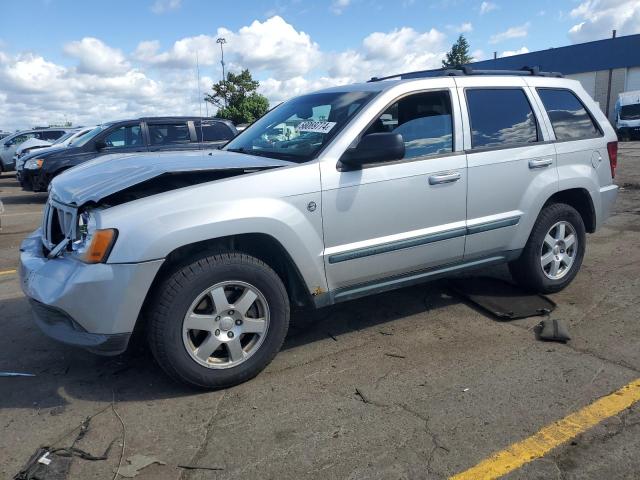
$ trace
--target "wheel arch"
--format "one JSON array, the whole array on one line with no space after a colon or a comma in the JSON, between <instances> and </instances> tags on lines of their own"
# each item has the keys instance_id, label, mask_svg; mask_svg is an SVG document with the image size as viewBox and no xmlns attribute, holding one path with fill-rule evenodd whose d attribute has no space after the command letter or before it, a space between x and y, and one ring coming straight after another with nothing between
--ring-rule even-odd
<instances>
[{"instance_id":1,"label":"wheel arch","mask_svg":"<svg viewBox=\"0 0 640 480\"><path fill-rule=\"evenodd\" d=\"M595 232L597 223L596 213L593 201L588 190L584 188L572 188L570 189L562 190L555 193L545 202L543 208L552 203L564 203L571 206L577 210L581 217L585 226L585 230L589 233Z\"/></svg>"},{"instance_id":2,"label":"wheel arch","mask_svg":"<svg viewBox=\"0 0 640 480\"><path fill-rule=\"evenodd\" d=\"M153 291L162 280L172 273L199 258L222 252L240 252L256 257L264 262L275 271L282 280L284 284L292 304L299 306L313 306L313 299L304 278L289 253L277 239L270 235L262 233L244 233L205 240L183 245L173 250L166 256L165 261L154 279L145 299L144 305L146 305Z\"/></svg>"}]
</instances>

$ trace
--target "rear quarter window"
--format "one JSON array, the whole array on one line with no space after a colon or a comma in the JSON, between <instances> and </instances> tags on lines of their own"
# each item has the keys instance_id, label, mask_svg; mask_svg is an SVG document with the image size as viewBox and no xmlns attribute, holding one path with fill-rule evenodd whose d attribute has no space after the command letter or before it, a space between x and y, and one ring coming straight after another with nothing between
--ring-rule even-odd
<instances>
[{"instance_id":1,"label":"rear quarter window","mask_svg":"<svg viewBox=\"0 0 640 480\"><path fill-rule=\"evenodd\" d=\"M489 148L515 146L537 142L539 137L536 119L525 93L521 88L474 88L466 90L466 97L469 111L473 148Z\"/></svg>"},{"instance_id":2,"label":"rear quarter window","mask_svg":"<svg viewBox=\"0 0 640 480\"><path fill-rule=\"evenodd\" d=\"M538 88L537 91L549 117L557 140L561 141L587 139L601 136L601 132L586 108L572 91L564 89Z\"/></svg>"},{"instance_id":3,"label":"rear quarter window","mask_svg":"<svg viewBox=\"0 0 640 480\"><path fill-rule=\"evenodd\" d=\"M226 141L231 140L235 136L231 129L224 122L210 121L203 121L202 123L198 122L195 122L195 128L198 142L209 142Z\"/></svg>"}]
</instances>

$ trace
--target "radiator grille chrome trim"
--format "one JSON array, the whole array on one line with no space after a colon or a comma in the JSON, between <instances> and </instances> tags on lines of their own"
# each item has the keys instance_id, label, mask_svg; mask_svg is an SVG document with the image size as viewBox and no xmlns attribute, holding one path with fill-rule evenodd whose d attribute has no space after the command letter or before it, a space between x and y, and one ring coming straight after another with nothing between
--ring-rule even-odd
<instances>
[{"instance_id":1,"label":"radiator grille chrome trim","mask_svg":"<svg viewBox=\"0 0 640 480\"><path fill-rule=\"evenodd\" d=\"M50 252L55 249L57 254L63 249L58 247L64 242L75 239L77 235L77 208L57 201L50 196L47 201L44 210L42 224L42 242L45 249Z\"/></svg>"}]
</instances>

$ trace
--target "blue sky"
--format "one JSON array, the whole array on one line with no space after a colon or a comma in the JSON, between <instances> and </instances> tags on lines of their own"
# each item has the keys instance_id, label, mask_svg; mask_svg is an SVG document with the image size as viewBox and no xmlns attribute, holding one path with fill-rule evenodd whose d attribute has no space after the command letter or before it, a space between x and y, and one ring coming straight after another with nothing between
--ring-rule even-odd
<instances>
[{"instance_id":1,"label":"blue sky","mask_svg":"<svg viewBox=\"0 0 640 480\"><path fill-rule=\"evenodd\" d=\"M220 76L219 55L215 39L222 34L227 40L227 61L230 69L249 68L262 83L261 90L273 102L316 88L366 79L373 75L439 66L442 56L460 32L465 34L477 59L490 58L495 50L500 56L605 38L614 27L622 34L640 33L640 0L541 0L534 2L498 0L325 0L273 0L233 2L189 0L88 1L54 0L3 1L0 40L0 128L11 129L44 122L56 122L65 119L84 124L137 115L195 113L199 107L194 64L197 50L201 67L201 92Z\"/></svg>"}]
</instances>

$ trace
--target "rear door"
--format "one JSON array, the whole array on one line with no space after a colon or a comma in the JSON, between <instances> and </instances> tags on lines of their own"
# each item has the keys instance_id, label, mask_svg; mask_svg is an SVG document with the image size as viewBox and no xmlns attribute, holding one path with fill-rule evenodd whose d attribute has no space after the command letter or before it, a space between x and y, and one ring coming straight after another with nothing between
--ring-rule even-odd
<instances>
[{"instance_id":1,"label":"rear door","mask_svg":"<svg viewBox=\"0 0 640 480\"><path fill-rule=\"evenodd\" d=\"M465 260L495 255L500 256L512 250L514 255L524 246L544 200L558 190L558 179L555 150L539 106L522 78L478 77L455 78L459 91L459 96L466 121L465 132L465 147L468 165L467 236L465 248Z\"/></svg>"},{"instance_id":2,"label":"rear door","mask_svg":"<svg viewBox=\"0 0 640 480\"><path fill-rule=\"evenodd\" d=\"M164 151L187 150L197 148L195 144L195 139L192 135L193 123L187 120L168 120L163 121L146 121L149 141L149 151Z\"/></svg>"}]
</instances>

